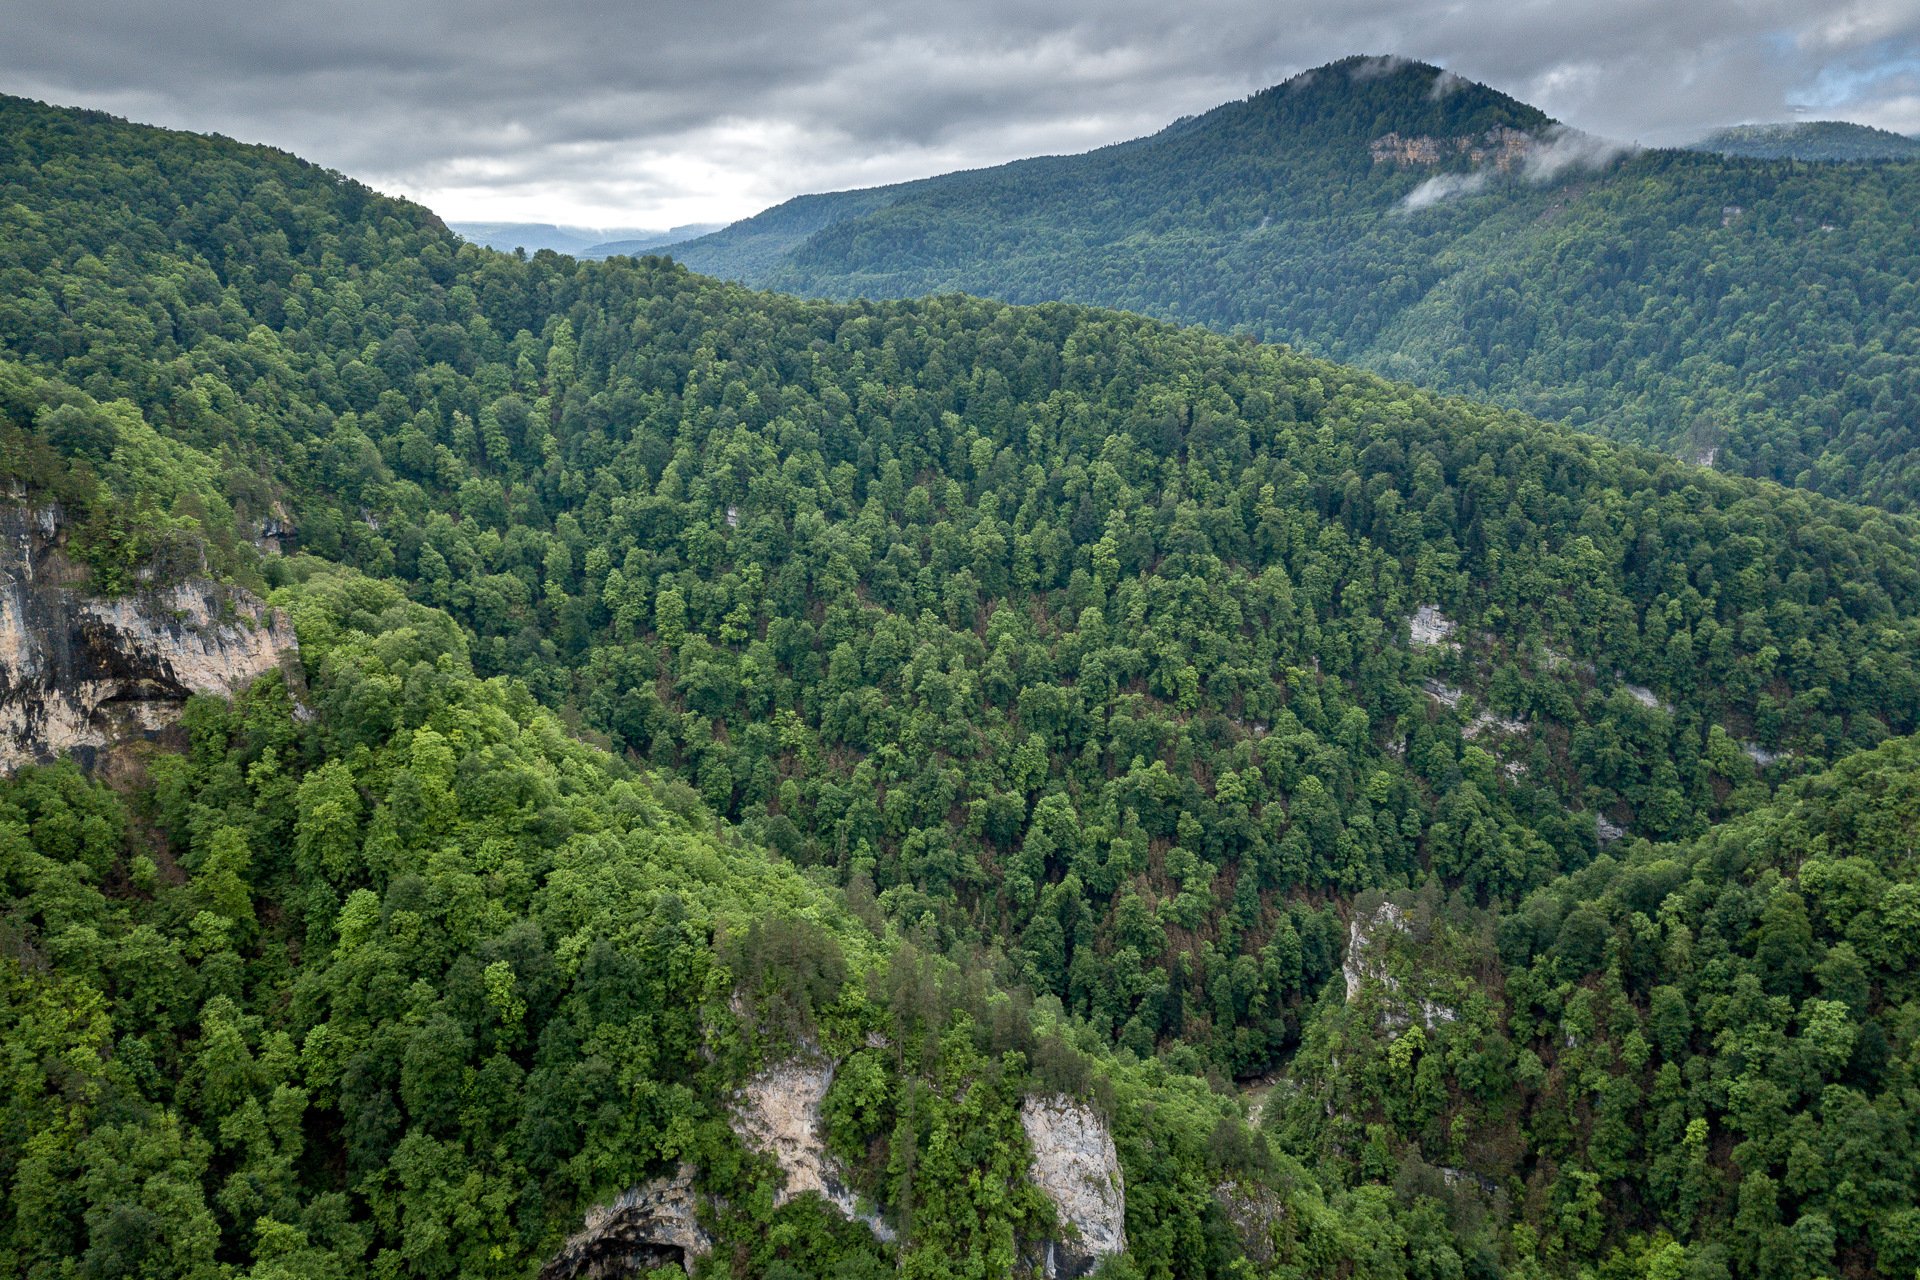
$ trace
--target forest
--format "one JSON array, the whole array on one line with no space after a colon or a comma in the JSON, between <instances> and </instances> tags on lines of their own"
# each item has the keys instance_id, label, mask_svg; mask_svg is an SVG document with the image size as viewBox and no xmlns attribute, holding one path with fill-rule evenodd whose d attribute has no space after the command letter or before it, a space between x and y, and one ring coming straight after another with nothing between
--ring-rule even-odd
<instances>
[{"instance_id":1,"label":"forest","mask_svg":"<svg viewBox=\"0 0 1920 1280\"><path fill-rule=\"evenodd\" d=\"M700 277L665 259L507 255L460 242L428 212L281 153L0 99L0 461L19 500L60 502L91 590L108 597L202 574L269 596L298 629L304 676L190 704L176 744L147 744L115 779L52 763L0 783L1 1266L23 1276L533 1276L593 1206L684 1161L715 1208L706 1276L1008 1275L1057 1224L1025 1178L1019 1100L1064 1092L1107 1117L1127 1180L1125 1276L1900 1275L1919 1267L1915 834L1920 825L1920 524L1906 514L1727 474L1254 341L1066 303L801 301ZM890 1246L810 1195L776 1204L775 1173L725 1122L740 1081L803 1047L843 1064L822 1110L832 1151L899 1236Z\"/></svg>"},{"instance_id":2,"label":"forest","mask_svg":"<svg viewBox=\"0 0 1920 1280\"><path fill-rule=\"evenodd\" d=\"M1062 300L1119 307L1268 341L1753 476L1902 510L1911 508L1920 470L1909 406L1917 396L1920 163L1833 163L1625 147L1570 130L1513 98L1419 62L1349 58L1132 142L1076 156L1050 157L862 191L803 197L666 252L698 271L819 297L907 297L957 290L1021 303ZM1815 155L1842 144L1816 131L1801 139Z\"/></svg>"}]
</instances>

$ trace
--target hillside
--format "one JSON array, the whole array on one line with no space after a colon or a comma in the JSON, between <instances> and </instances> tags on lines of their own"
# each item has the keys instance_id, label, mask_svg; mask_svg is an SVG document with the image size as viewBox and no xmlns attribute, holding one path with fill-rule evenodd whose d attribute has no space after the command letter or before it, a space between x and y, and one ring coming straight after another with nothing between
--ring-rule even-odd
<instances>
[{"instance_id":1,"label":"hillside","mask_svg":"<svg viewBox=\"0 0 1920 1280\"><path fill-rule=\"evenodd\" d=\"M1920 1165L1915 1149L1913 1015L1920 1006L1920 786L1920 752L1909 738L1787 787L1773 804L1691 841L1637 846L1549 884L1497 919L1433 898L1363 907L1374 945L1354 996L1317 1023L1295 1065L1298 1088L1267 1124L1285 1146L1357 1173L1391 1159L1416 1184L1483 1184L1516 1204L1554 1205L1572 1235L1596 1239L1627 1222L1643 1229L1625 1252L1649 1275L1705 1261L1675 1241L1720 1236L1709 1267L1719 1275L1903 1275L1920 1264ZM1459 1015L1409 1026L1407 992L1452 1002Z\"/></svg>"},{"instance_id":2,"label":"hillside","mask_svg":"<svg viewBox=\"0 0 1920 1280\"><path fill-rule=\"evenodd\" d=\"M1690 145L1688 149L1735 157L1775 160L1832 161L1846 162L1920 159L1920 140L1887 130L1841 121L1799 121L1736 125L1719 129Z\"/></svg>"},{"instance_id":3,"label":"hillside","mask_svg":"<svg viewBox=\"0 0 1920 1280\"><path fill-rule=\"evenodd\" d=\"M1906 409L1920 394L1915 279L1920 245L1910 210L1920 206L1920 165L1809 167L1670 151L1630 152L1561 128L1526 105L1423 64L1351 58L1129 144L866 191L800 198L711 236L663 250L695 269L816 297L907 297L961 291L1019 302L1058 299L1115 306L1278 342L1452 393L1474 396L1749 475L1906 510L1920 491L1920 445Z\"/></svg>"},{"instance_id":4,"label":"hillside","mask_svg":"<svg viewBox=\"0 0 1920 1280\"><path fill-rule=\"evenodd\" d=\"M517 258L461 242L428 213L280 153L0 100L0 460L19 499L71 507L87 591L137 594L185 568L270 591L299 634L299 679L270 674L231 704L207 698L96 780L57 764L0 784L0 1022L10 1049L0 1120L0 1265L19 1275L575 1275L628 1255L729 1276L1004 1276L1058 1261L1144 1276L1565 1274L1642 1265L1663 1230L1661 1265L1760 1276L1731 1221L1493 1148L1463 1183L1419 1172L1442 1152L1417 1125L1331 1138L1290 1118L1285 1092L1315 1082L1380 895L1424 895L1502 938L1652 839L1682 850L1738 838L1832 769L1884 768L1888 796L1908 795L1920 708L1920 527L1911 518L1732 477L1283 350L1107 310L969 299L842 304L747 292L658 259ZM1850 1266L1904 1265L1908 1225L1892 1201L1844 1202L1780 1177L1769 1211L1824 1213ZM1526 1032L1489 969L1472 1026ZM1893 853L1862 899L1897 915L1909 870ZM1739 1045L1701 1039L1692 1072L1744 1071ZM1479 123L1513 108L1459 92L1430 103ZM1911 1056L1912 1016L1886 1014L1889 1063ZM1783 1123L1816 1126L1827 1095L1801 1091ZM1235 1081L1279 1081L1258 1125ZM1062 1194L1059 1168L1095 1169L1100 1195ZM1242 127L1288 129L1284 109L1248 109ZM1385 1059L1432 1075L1405 1036ZM1781 866L1822 833L1788 829Z\"/></svg>"}]
</instances>

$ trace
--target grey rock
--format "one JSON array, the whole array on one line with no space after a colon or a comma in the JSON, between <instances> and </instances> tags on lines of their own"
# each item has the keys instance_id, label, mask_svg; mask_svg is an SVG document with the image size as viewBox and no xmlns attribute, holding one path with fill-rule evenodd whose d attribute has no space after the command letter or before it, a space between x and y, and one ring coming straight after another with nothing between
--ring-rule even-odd
<instances>
[{"instance_id":1,"label":"grey rock","mask_svg":"<svg viewBox=\"0 0 1920 1280\"><path fill-rule=\"evenodd\" d=\"M735 1132L748 1147L774 1158L785 1179L775 1198L776 1207L808 1192L818 1194L850 1220L865 1223L882 1242L891 1243L896 1234L878 1215L862 1207L856 1194L845 1182L821 1137L821 1106L835 1076L835 1063L796 1058L775 1065L749 1079L737 1096L730 1117Z\"/></svg>"},{"instance_id":2,"label":"grey rock","mask_svg":"<svg viewBox=\"0 0 1920 1280\"><path fill-rule=\"evenodd\" d=\"M1049 1280L1064 1277L1069 1280L1090 1274L1103 1258L1126 1250L1124 1180L1111 1134L1105 1120L1084 1104L1062 1095L1024 1098L1019 1115L1032 1152L1029 1174L1035 1186L1052 1202L1068 1239L1046 1241L1041 1250L1041 1268Z\"/></svg>"},{"instance_id":3,"label":"grey rock","mask_svg":"<svg viewBox=\"0 0 1920 1280\"><path fill-rule=\"evenodd\" d=\"M195 580L112 599L91 597L79 587L85 573L60 550L61 515L57 508L0 507L0 772L74 753L87 764L102 747L162 731L174 723L186 699L194 693L230 693L283 664L291 666L298 647L289 620L245 591L206 580Z\"/></svg>"},{"instance_id":4,"label":"grey rock","mask_svg":"<svg viewBox=\"0 0 1920 1280\"><path fill-rule=\"evenodd\" d=\"M660 1178L630 1189L608 1203L589 1210L582 1227L540 1271L539 1280L608 1280L676 1262L691 1275L699 1258L711 1250L712 1241L698 1223L692 1168L682 1164L671 1178Z\"/></svg>"}]
</instances>

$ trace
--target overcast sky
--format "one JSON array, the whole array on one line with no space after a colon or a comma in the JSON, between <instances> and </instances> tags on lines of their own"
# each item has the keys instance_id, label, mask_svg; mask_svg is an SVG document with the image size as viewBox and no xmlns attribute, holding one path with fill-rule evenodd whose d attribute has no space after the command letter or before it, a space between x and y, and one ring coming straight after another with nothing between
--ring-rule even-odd
<instances>
[{"instance_id":1,"label":"overcast sky","mask_svg":"<svg viewBox=\"0 0 1920 1280\"><path fill-rule=\"evenodd\" d=\"M637 226L732 220L800 192L868 185L1131 138L1349 53L1395 53L1432 61L1505 90L1586 131L1649 143L1686 141L1714 125L1751 120L1839 118L1920 133L1920 0L1073 0L713 0L549 0L541 4L457 0L0 0L0 91L109 110L134 119L270 143L426 203L445 216Z\"/></svg>"}]
</instances>

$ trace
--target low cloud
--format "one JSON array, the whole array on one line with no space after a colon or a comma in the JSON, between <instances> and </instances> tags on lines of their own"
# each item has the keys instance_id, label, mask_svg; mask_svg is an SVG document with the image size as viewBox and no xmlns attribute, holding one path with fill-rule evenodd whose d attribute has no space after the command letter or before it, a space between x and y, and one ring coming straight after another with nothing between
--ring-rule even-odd
<instances>
[{"instance_id":1,"label":"low cloud","mask_svg":"<svg viewBox=\"0 0 1920 1280\"><path fill-rule=\"evenodd\" d=\"M1912 0L1697 0L1651 7L1641 0L1515 7L1495 0L1372 0L1360 7L1290 0L1056 0L960 0L938 7L904 0L560 0L533 8L518 0L179 0L7 0L0 91L104 109L139 120L269 143L430 204L445 217L656 226L741 216L797 193L874 184L1125 140L1360 51L1387 51L1448 67L1433 92L1448 93L1462 77L1492 85L1588 132L1661 144L1689 141L1726 122L1793 118L1794 108L1896 128L1914 128L1920 9ZM1399 59L1376 58L1353 69L1360 78L1387 72Z\"/></svg>"},{"instance_id":2,"label":"low cloud","mask_svg":"<svg viewBox=\"0 0 1920 1280\"><path fill-rule=\"evenodd\" d=\"M1557 125L1546 130L1524 158L1518 177L1535 186L1548 183L1570 172L1597 171L1638 150L1636 146ZM1498 171L1490 167L1467 172L1437 174L1421 182L1402 199L1400 208L1407 212L1419 211L1456 197L1473 194L1486 189Z\"/></svg>"},{"instance_id":3,"label":"low cloud","mask_svg":"<svg viewBox=\"0 0 1920 1280\"><path fill-rule=\"evenodd\" d=\"M1353 82L1360 83L1388 76L1408 65L1411 59L1400 55L1386 55L1362 58L1351 66L1349 73Z\"/></svg>"},{"instance_id":4,"label":"low cloud","mask_svg":"<svg viewBox=\"0 0 1920 1280\"><path fill-rule=\"evenodd\" d=\"M1560 125L1550 131L1526 156L1522 172L1524 179L1534 183L1549 182L1570 171L1602 169L1637 150L1634 145L1600 137Z\"/></svg>"},{"instance_id":5,"label":"low cloud","mask_svg":"<svg viewBox=\"0 0 1920 1280\"><path fill-rule=\"evenodd\" d=\"M1488 185L1491 175L1486 169L1467 173L1449 173L1436 175L1423 181L1405 196L1401 203L1402 208L1410 212L1425 209L1449 199L1481 191Z\"/></svg>"}]
</instances>

